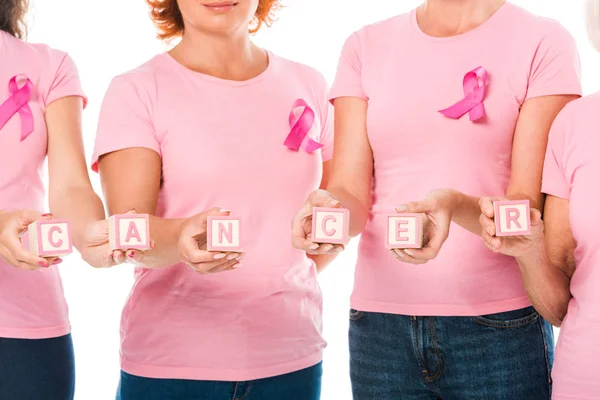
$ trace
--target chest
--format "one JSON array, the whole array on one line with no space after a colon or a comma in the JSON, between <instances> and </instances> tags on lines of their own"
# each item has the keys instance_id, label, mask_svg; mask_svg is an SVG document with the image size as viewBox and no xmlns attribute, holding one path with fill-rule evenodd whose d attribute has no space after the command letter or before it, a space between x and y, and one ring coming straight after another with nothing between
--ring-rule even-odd
<instances>
[{"instance_id":1,"label":"chest","mask_svg":"<svg viewBox=\"0 0 600 400\"><path fill-rule=\"evenodd\" d=\"M496 157L502 154L509 156L516 123L527 91L529 71L528 61L524 59L520 62L485 48L472 48L468 51L443 44L438 47L415 48L414 44L398 42L387 54L380 54L379 59L367 62L364 66L363 85L369 100L368 126L369 138L375 152L381 152L384 157L389 148L397 149L396 154L421 154L420 149L429 153L444 154L454 150L460 153L477 152ZM449 118L438 112L452 106L465 98L470 91L464 88L463 83L466 74L478 67L483 67L487 73L487 81L484 87L483 105L485 112L484 117L474 123L467 114L457 119ZM481 78L476 84L483 86Z\"/></svg>"},{"instance_id":2,"label":"chest","mask_svg":"<svg viewBox=\"0 0 600 400\"><path fill-rule=\"evenodd\" d=\"M160 135L163 166L163 187L173 192L186 193L185 189L191 186L205 188L214 195L215 189L223 197L264 198L265 194L271 195L271 200L284 199L290 196L301 198L319 185L322 169L322 161L320 150L310 153L301 148L297 152L284 147L284 142L291 129L290 114L297 99L303 99L315 113L308 136L319 142L323 124L319 107L320 101L312 96L309 90L301 85L288 85L278 89L270 86L245 90L213 90L210 95L203 95L201 91L193 91L161 100L169 103L168 111L159 115L155 123ZM303 109L295 109L297 116Z\"/></svg>"}]
</instances>

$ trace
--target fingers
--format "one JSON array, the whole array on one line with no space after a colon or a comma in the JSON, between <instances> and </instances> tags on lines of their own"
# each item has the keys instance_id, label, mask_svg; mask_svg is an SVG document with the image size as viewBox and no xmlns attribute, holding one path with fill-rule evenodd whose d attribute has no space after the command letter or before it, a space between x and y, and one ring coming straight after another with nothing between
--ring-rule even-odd
<instances>
[{"instance_id":1,"label":"fingers","mask_svg":"<svg viewBox=\"0 0 600 400\"><path fill-rule=\"evenodd\" d=\"M317 244L318 247L314 250L309 251L306 253L311 254L336 254L340 253L345 249L345 245L335 244Z\"/></svg>"},{"instance_id":2,"label":"fingers","mask_svg":"<svg viewBox=\"0 0 600 400\"><path fill-rule=\"evenodd\" d=\"M531 225L534 226L540 225L542 222L542 216L541 212L537 209L533 208L532 207L530 211L531 215Z\"/></svg>"},{"instance_id":3,"label":"fingers","mask_svg":"<svg viewBox=\"0 0 600 400\"><path fill-rule=\"evenodd\" d=\"M410 254L406 252L408 250L396 249L391 249L390 254L396 258L398 260L404 263L416 265L422 265L426 263L428 261L424 260L418 259L414 257Z\"/></svg>"},{"instance_id":4,"label":"fingers","mask_svg":"<svg viewBox=\"0 0 600 400\"><path fill-rule=\"evenodd\" d=\"M502 246L502 239L491 235L484 229L482 232L482 237L484 241L484 242L488 248L489 249L494 252L499 252Z\"/></svg>"},{"instance_id":5,"label":"fingers","mask_svg":"<svg viewBox=\"0 0 600 400\"><path fill-rule=\"evenodd\" d=\"M340 201L335 198L332 194L325 190L320 189L313 192L309 197L308 202L311 208L314 207L321 207L340 208L342 205Z\"/></svg>"},{"instance_id":6,"label":"fingers","mask_svg":"<svg viewBox=\"0 0 600 400\"><path fill-rule=\"evenodd\" d=\"M195 271L202 274L210 274L222 272L237 269L236 267L238 266L243 256L233 253L231 254L236 256L236 258L230 259L226 257L215 261L209 262L203 262L199 263L187 262L186 265Z\"/></svg>"},{"instance_id":7,"label":"fingers","mask_svg":"<svg viewBox=\"0 0 600 400\"><path fill-rule=\"evenodd\" d=\"M395 208L396 212L401 213L426 213L431 211L431 205L429 201L414 201L416 202L411 202L401 205L400 205Z\"/></svg>"},{"instance_id":8,"label":"fingers","mask_svg":"<svg viewBox=\"0 0 600 400\"><path fill-rule=\"evenodd\" d=\"M479 221L481 225L484 232L491 236L495 236L496 234L496 226L494 220L488 217L484 214L482 213L480 216Z\"/></svg>"},{"instance_id":9,"label":"fingers","mask_svg":"<svg viewBox=\"0 0 600 400\"><path fill-rule=\"evenodd\" d=\"M494 207L493 203L496 201L506 200L505 199L498 197L481 197L479 200L479 206L482 213L483 214L487 217L493 219L494 217Z\"/></svg>"}]
</instances>

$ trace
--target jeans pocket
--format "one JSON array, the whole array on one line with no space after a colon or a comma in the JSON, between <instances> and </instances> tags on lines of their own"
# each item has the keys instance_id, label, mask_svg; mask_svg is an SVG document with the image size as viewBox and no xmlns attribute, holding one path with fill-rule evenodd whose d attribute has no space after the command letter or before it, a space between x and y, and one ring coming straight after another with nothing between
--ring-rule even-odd
<instances>
[{"instance_id":1,"label":"jeans pocket","mask_svg":"<svg viewBox=\"0 0 600 400\"><path fill-rule=\"evenodd\" d=\"M357 310L351 308L349 312L349 317L350 321L357 321L361 319L365 314L365 312Z\"/></svg>"},{"instance_id":2,"label":"jeans pocket","mask_svg":"<svg viewBox=\"0 0 600 400\"><path fill-rule=\"evenodd\" d=\"M488 327L510 329L518 328L526 326L538 320L540 317L539 313L532 307L527 307L522 309L511 311L485 315L470 317L478 324Z\"/></svg>"}]
</instances>

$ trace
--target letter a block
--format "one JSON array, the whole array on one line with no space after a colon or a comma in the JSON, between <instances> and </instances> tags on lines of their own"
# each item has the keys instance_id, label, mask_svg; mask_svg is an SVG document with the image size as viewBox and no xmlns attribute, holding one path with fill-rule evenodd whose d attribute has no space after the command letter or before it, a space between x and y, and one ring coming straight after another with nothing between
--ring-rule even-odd
<instances>
[{"instance_id":1,"label":"letter a block","mask_svg":"<svg viewBox=\"0 0 600 400\"><path fill-rule=\"evenodd\" d=\"M500 237L505 236L510 236L531 235L530 204L528 200L519 200L517 201L498 201L494 202L494 210L496 230L496 236Z\"/></svg>"},{"instance_id":2,"label":"letter a block","mask_svg":"<svg viewBox=\"0 0 600 400\"><path fill-rule=\"evenodd\" d=\"M388 249L408 249L413 248L418 249L422 248L423 242L423 214L405 213L398 213L396 214L391 214L387 216L387 230L385 247Z\"/></svg>"},{"instance_id":3,"label":"letter a block","mask_svg":"<svg viewBox=\"0 0 600 400\"><path fill-rule=\"evenodd\" d=\"M58 257L67 255L72 253L72 241L69 221L65 220L41 220L33 223L28 226L28 240L29 252L38 256L45 257Z\"/></svg>"},{"instance_id":4,"label":"letter a block","mask_svg":"<svg viewBox=\"0 0 600 400\"><path fill-rule=\"evenodd\" d=\"M241 252L241 222L239 218L228 216L209 216L207 219L207 251L233 252Z\"/></svg>"},{"instance_id":5,"label":"letter a block","mask_svg":"<svg viewBox=\"0 0 600 400\"><path fill-rule=\"evenodd\" d=\"M111 216L108 221L109 225L109 245L112 250L126 250L130 249L145 250L150 249L149 217L147 214L122 214Z\"/></svg>"},{"instance_id":6,"label":"letter a block","mask_svg":"<svg viewBox=\"0 0 600 400\"><path fill-rule=\"evenodd\" d=\"M338 208L329 208L315 207L313 209L312 220L312 241L316 243L335 244L340 244L344 245L347 243L349 234L349 210Z\"/></svg>"}]
</instances>

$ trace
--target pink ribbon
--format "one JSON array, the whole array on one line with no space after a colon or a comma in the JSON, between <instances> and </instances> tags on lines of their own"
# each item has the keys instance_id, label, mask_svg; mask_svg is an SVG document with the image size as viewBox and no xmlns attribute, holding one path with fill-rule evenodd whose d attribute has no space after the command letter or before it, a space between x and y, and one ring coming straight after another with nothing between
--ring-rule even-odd
<instances>
[{"instance_id":1,"label":"pink ribbon","mask_svg":"<svg viewBox=\"0 0 600 400\"><path fill-rule=\"evenodd\" d=\"M20 141L24 141L34 130L34 123L31 109L28 104L33 90L33 84L27 77L25 85L19 88L17 82L17 76L14 76L9 82L8 88L11 95L0 107L0 129L2 129L9 120L18 112L21 120L21 137Z\"/></svg>"},{"instance_id":2,"label":"pink ribbon","mask_svg":"<svg viewBox=\"0 0 600 400\"><path fill-rule=\"evenodd\" d=\"M301 146L306 152L311 153L323 147L323 145L315 141L308 136L309 131L312 129L315 117L314 111L312 110L304 100L300 99L294 102L289 118L289 122L291 130L284 143L290 150L298 151ZM296 119L294 109L298 108L303 107L304 109L299 118Z\"/></svg>"},{"instance_id":3,"label":"pink ribbon","mask_svg":"<svg viewBox=\"0 0 600 400\"><path fill-rule=\"evenodd\" d=\"M485 109L483 104L483 100L485 96L485 90L487 83L488 73L486 69L482 67L478 67L471 71L470 71L464 76L463 83L465 98L452 106L446 109L440 111L444 116L455 119L459 119L468 112L471 121L476 121L482 118L485 114ZM481 79L481 85L478 83Z\"/></svg>"}]
</instances>

